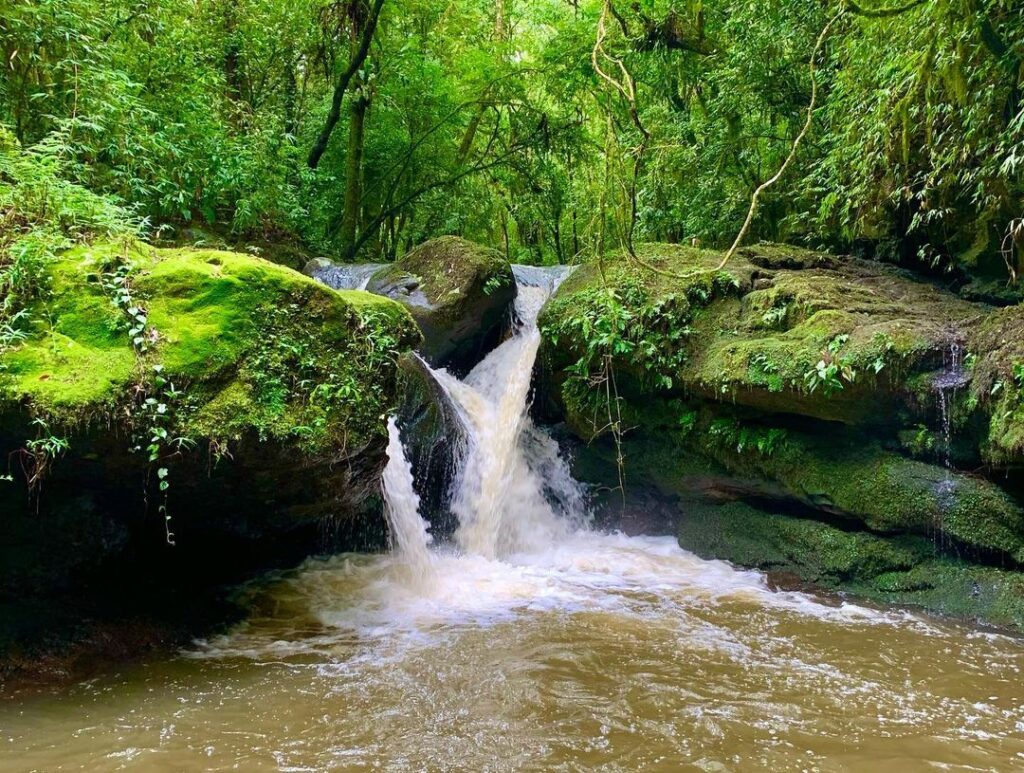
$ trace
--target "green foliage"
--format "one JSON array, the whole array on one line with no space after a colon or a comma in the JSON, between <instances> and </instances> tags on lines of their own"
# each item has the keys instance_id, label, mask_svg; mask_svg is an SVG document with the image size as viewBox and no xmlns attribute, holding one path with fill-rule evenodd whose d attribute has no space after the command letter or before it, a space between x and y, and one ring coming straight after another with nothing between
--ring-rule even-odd
<instances>
[{"instance_id":1,"label":"green foliage","mask_svg":"<svg viewBox=\"0 0 1024 773\"><path fill-rule=\"evenodd\" d=\"M734 448L736 453L743 454L749 451L764 456L771 456L786 441L787 433L785 429L749 425L735 419L722 417L712 421L706 429L710 442L722 444Z\"/></svg>"},{"instance_id":2,"label":"green foliage","mask_svg":"<svg viewBox=\"0 0 1024 773\"><path fill-rule=\"evenodd\" d=\"M59 252L79 242L98 237L129 236L138 234L139 226L113 198L97 195L67 179L69 149L66 135L58 133L46 137L37 145L25 150L8 130L0 125L0 324L5 325L5 337L13 335L29 321L23 313L27 304L44 292L47 266Z\"/></svg>"},{"instance_id":3,"label":"green foliage","mask_svg":"<svg viewBox=\"0 0 1024 773\"><path fill-rule=\"evenodd\" d=\"M387 0L366 62L352 82L320 164L312 171L305 162L324 125L338 77L347 66L363 0L247 0L196 4L157 0L38 0L7 4L0 36L5 72L0 84L0 120L25 147L57 144L66 179L131 203L157 224L179 231L197 221L245 239L298 239L324 252L364 253L392 259L430 237L455 233L502 248L512 260L533 263L567 262L633 234L640 240L730 242L738 228L754 188L778 169L803 121L811 87L807 64L815 38L840 4L801 0L615 3L616 23L604 47L634 75L636 119L589 64L604 0L507 4L499 19L492 3ZM881 19L848 13L833 28L819 71L820 94L813 128L792 169L764 198L750 237L844 247L857 244L881 255L931 264L1020 274L1020 203L1024 190L1024 114L1019 85L1024 22L1019 8L1005 0L936 0ZM359 193L356 244L341 243L341 214L353 189ZM22 242L27 273L53 235L39 234L44 243ZM356 99L369 106L361 131L351 117ZM767 327L781 323L779 308L764 312Z\"/></svg>"},{"instance_id":4,"label":"green foliage","mask_svg":"<svg viewBox=\"0 0 1024 773\"><path fill-rule=\"evenodd\" d=\"M819 387L827 397L844 389L844 382L853 383L856 379L856 371L847 357L842 356L840 352L848 340L848 336L840 335L833 339L822 353L822 358L813 369L807 372L805 376L805 385L808 391L814 393ZM875 373L882 369L883 361L879 359L874 362L878 364Z\"/></svg>"},{"instance_id":5,"label":"green foliage","mask_svg":"<svg viewBox=\"0 0 1024 773\"><path fill-rule=\"evenodd\" d=\"M659 389L670 388L672 384L672 370L685 360L686 354L682 344L690 330L685 324L679 325L670 313L678 299L666 299L667 303L650 304L639 285L631 285L622 294L610 289L596 289L573 295L571 311L558 316L558 322L544 328L543 333L555 346L562 335L583 343L584 349L577 360L567 368L568 379L564 388L564 397L576 405L570 407L583 415L591 408L596 415L602 401L609 402L614 375L612 369L616 362L628 361Z\"/></svg>"},{"instance_id":6,"label":"green foliage","mask_svg":"<svg viewBox=\"0 0 1024 773\"><path fill-rule=\"evenodd\" d=\"M729 292L734 284L729 275L711 276L707 284L696 282L680 292L659 293L638 280L626 280L614 288L598 287L558 296L551 304L542 331L545 338L556 347L562 338L581 348L575 362L568 367L570 388L581 394L589 387L600 386L599 372L608 361L623 371L640 378L642 383L654 390L670 390L675 386L677 373L687 360L687 339L694 333L691 324L693 315L717 296Z\"/></svg>"}]
</instances>

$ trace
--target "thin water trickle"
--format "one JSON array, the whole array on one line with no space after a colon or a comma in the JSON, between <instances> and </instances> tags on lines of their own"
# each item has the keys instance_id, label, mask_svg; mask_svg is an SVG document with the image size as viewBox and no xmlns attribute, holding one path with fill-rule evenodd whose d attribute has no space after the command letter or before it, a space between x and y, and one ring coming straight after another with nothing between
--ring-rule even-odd
<instances>
[{"instance_id":1,"label":"thin water trickle","mask_svg":"<svg viewBox=\"0 0 1024 773\"><path fill-rule=\"evenodd\" d=\"M953 412L959 390L968 383L969 377L963 363L963 348L960 342L953 337L943 357L943 370L932 379L932 387L937 396L942 439L940 453L945 472L944 479L939 483L937 492L946 507L951 507L955 502L957 486L952 474L953 468L953 429L954 421ZM933 526L932 540L940 549L945 547L945 526L944 517L940 512Z\"/></svg>"},{"instance_id":2,"label":"thin water trickle","mask_svg":"<svg viewBox=\"0 0 1024 773\"><path fill-rule=\"evenodd\" d=\"M962 361L962 345L953 339L944 355L944 369L932 379L932 386L938 396L943 443L942 456L944 465L947 469L952 469L952 425L953 421L952 412L959 389L966 385L968 376Z\"/></svg>"}]
</instances>

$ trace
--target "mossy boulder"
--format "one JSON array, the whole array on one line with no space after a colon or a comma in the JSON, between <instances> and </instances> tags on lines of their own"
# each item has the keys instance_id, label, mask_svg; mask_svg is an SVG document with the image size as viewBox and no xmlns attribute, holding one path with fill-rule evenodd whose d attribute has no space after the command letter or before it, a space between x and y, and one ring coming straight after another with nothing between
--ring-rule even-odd
<instances>
[{"instance_id":1,"label":"mossy boulder","mask_svg":"<svg viewBox=\"0 0 1024 773\"><path fill-rule=\"evenodd\" d=\"M884 537L869 533L842 530L820 522L768 511L737 501L718 503L688 502L680 505L678 532L680 545L706 559L722 559L768 572L770 580L787 587L799 582L830 590L847 592L872 601L922 608L929 612L1024 630L1024 574L1017 571L973 564L951 557L938 556L930 540L910 537Z\"/></svg>"},{"instance_id":2,"label":"mossy boulder","mask_svg":"<svg viewBox=\"0 0 1024 773\"><path fill-rule=\"evenodd\" d=\"M44 292L29 310L29 337L4 354L0 367L0 444L14 476L0 507L6 525L30 543L33 530L11 526L37 517L56 525L77 518L94 521L66 533L59 529L35 549L40 562L20 579L46 573L47 554L63 553L61 538L85 533L89 547L69 545L67 553L81 560L57 561L52 575L98 557L143 542L165 543L164 515L179 544L213 533L257 540L302 530L315 534L326 516L343 520L358 510L376 489L386 438L385 414L398 405L398 357L421 340L411 317L398 303L362 292L338 293L294 271L250 255L211 250L157 249L136 242L76 248L48 267ZM22 586L17 575L5 573L5 588Z\"/></svg>"},{"instance_id":3,"label":"mossy boulder","mask_svg":"<svg viewBox=\"0 0 1024 773\"><path fill-rule=\"evenodd\" d=\"M870 580L882 574L908 570L918 565L931 546L926 540L905 539L895 540L864 532L845 531L821 522L768 512L739 501L716 503L689 501L680 506L678 533L681 546L705 558L723 558L738 564L776 572L793 572L803 580L828 588L840 588L845 583Z\"/></svg>"},{"instance_id":4,"label":"mossy boulder","mask_svg":"<svg viewBox=\"0 0 1024 773\"><path fill-rule=\"evenodd\" d=\"M456 371L467 371L497 342L507 321L517 291L510 264L497 252L457 237L443 237L423 243L392 264L381 269L371 278L366 290L400 301L410 312L424 334L424 342L420 352L432 365L449 367Z\"/></svg>"},{"instance_id":5,"label":"mossy boulder","mask_svg":"<svg viewBox=\"0 0 1024 773\"><path fill-rule=\"evenodd\" d=\"M540 317L545 336L543 354L555 393L574 400L565 388L568 368L587 355L589 325L581 319L602 293L613 292L628 322L624 351L613 357L625 397L683 392L763 410L852 423L884 422L922 385L910 377L941 369L945 353L992 310L970 303L900 270L874 263L777 245L761 245L740 251L723 269L717 270L722 253L670 245L643 245L639 252L640 263L623 254L585 265L566 281Z\"/></svg>"},{"instance_id":6,"label":"mossy boulder","mask_svg":"<svg viewBox=\"0 0 1024 773\"><path fill-rule=\"evenodd\" d=\"M606 447L604 467L589 479L600 491L619 482L677 501L680 515L703 514L679 527L684 547L749 566L794 573L804 581L899 603L915 603L937 610L1024 625L1024 515L1017 467L1024 458L1024 311L967 301L932 282L890 266L779 245L760 245L742 250L720 269L722 253L667 245L643 245L636 256L614 255L576 270L542 312L541 398L550 418L563 418L572 432L589 442L586 457ZM612 428L624 446L625 470L616 470Z\"/></svg>"},{"instance_id":7,"label":"mossy boulder","mask_svg":"<svg viewBox=\"0 0 1024 773\"><path fill-rule=\"evenodd\" d=\"M766 479L737 475L696 449L694 441L664 428L658 433L638 429L623 438L625 492L612 489L618 478L615 445L606 437L573 449L573 474L589 488L596 521L604 526L651 533L675 533L681 547L707 559L719 559L766 572L770 585L784 589L834 591L881 603L919 607L930 612L1024 630L1024 573L1009 560L971 560L968 552L940 533L875 532L860 521L812 507Z\"/></svg>"},{"instance_id":8,"label":"mossy boulder","mask_svg":"<svg viewBox=\"0 0 1024 773\"><path fill-rule=\"evenodd\" d=\"M1013 306L995 310L984 318L972 331L966 345L972 366L969 399L978 404L986 407L987 430L982 449L985 461L1000 466L1020 466L1024 461L1024 306Z\"/></svg>"},{"instance_id":9,"label":"mossy boulder","mask_svg":"<svg viewBox=\"0 0 1024 773\"><path fill-rule=\"evenodd\" d=\"M1024 563L1024 510L1003 490L984 478L911 459L885 449L870 439L833 430L828 436L785 430L770 440L771 427L750 426L729 417L713 420L699 436L699 447L735 477L766 480L778 485L784 493L806 507L859 523L874 532L885 534L916 534L954 541L967 550L1008 556L1013 561Z\"/></svg>"}]
</instances>

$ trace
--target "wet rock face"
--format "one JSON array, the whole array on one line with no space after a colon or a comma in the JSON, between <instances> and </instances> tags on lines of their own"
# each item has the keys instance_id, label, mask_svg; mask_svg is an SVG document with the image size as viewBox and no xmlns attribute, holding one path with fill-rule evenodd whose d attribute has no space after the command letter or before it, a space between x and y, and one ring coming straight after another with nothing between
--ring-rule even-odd
<instances>
[{"instance_id":1,"label":"wet rock face","mask_svg":"<svg viewBox=\"0 0 1024 773\"><path fill-rule=\"evenodd\" d=\"M433 367L447 367L457 373L466 372L481 359L498 341L507 322L516 293L516 286L510 265L499 253L457 237L442 237L425 243L373 275L364 289L400 302L409 310L425 337L420 352Z\"/></svg>"}]
</instances>

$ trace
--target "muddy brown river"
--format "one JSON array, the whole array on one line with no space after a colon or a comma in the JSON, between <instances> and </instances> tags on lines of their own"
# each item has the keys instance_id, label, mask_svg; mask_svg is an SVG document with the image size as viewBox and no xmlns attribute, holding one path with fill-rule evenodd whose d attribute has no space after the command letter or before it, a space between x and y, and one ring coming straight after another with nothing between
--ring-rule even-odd
<instances>
[{"instance_id":1,"label":"muddy brown river","mask_svg":"<svg viewBox=\"0 0 1024 773\"><path fill-rule=\"evenodd\" d=\"M250 619L219 638L198 642L178 657L152 662L52 693L25 696L0 704L0 768L5 771L356 770L530 770L879 771L1024 769L1024 647L1019 639L909 614L768 589L761 575L693 557L669 539L580 532L551 549L498 561L437 550L430 578L414 576L392 556L349 555L307 562L300 570L246 588Z\"/></svg>"}]
</instances>

